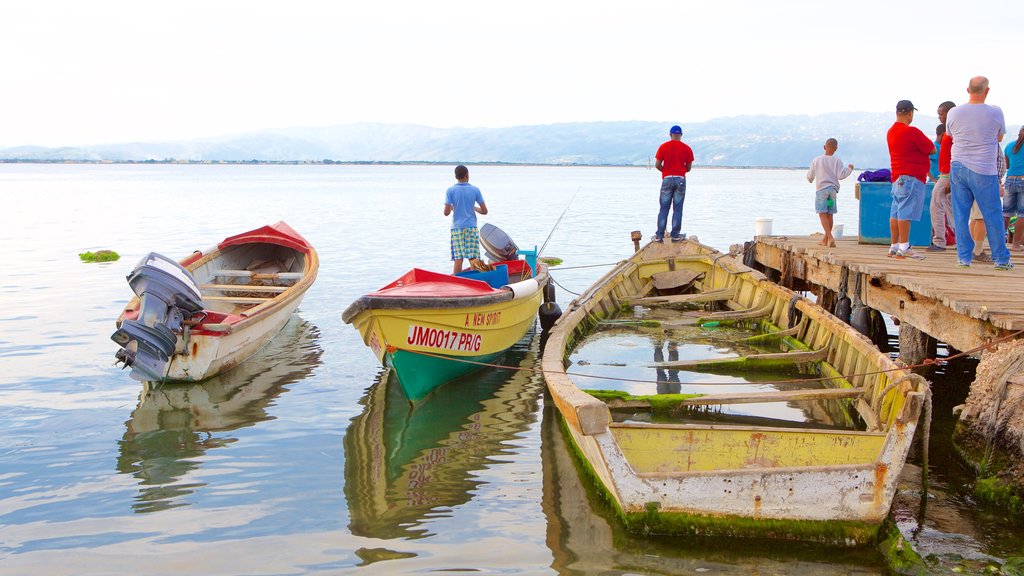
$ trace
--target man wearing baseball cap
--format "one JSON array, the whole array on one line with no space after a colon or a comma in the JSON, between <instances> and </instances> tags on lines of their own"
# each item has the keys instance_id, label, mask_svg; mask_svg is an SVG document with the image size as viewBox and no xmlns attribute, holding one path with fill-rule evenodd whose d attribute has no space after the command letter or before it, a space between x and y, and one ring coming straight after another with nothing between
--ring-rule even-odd
<instances>
[{"instance_id":1,"label":"man wearing baseball cap","mask_svg":"<svg viewBox=\"0 0 1024 576\"><path fill-rule=\"evenodd\" d=\"M675 125L670 128L670 139L661 145L657 151L655 167L660 171L663 178L660 191L660 208L657 221L657 229L652 241L659 243L663 242L668 220L668 213L671 206L673 212L672 217L671 240L675 242L685 240L685 235L681 234L681 221L686 189L686 175L691 168L694 158L692 148L681 141L682 131L680 126Z\"/></svg>"},{"instance_id":2,"label":"man wearing baseball cap","mask_svg":"<svg viewBox=\"0 0 1024 576\"><path fill-rule=\"evenodd\" d=\"M926 187L925 183L930 166L929 156L935 152L935 144L918 128L910 126L916 109L910 100L900 100L896 106L896 121L886 134L891 163L892 199L890 214L890 224L891 244L888 255L895 258L921 260L924 256L916 253L911 247L909 241L911 222L921 218Z\"/></svg>"}]
</instances>

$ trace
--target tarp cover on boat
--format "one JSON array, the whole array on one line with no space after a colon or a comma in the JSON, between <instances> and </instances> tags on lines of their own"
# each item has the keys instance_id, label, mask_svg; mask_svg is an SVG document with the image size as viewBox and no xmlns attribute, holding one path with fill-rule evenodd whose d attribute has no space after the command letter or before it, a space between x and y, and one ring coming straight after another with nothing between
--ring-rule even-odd
<instances>
[{"instance_id":1,"label":"tarp cover on boat","mask_svg":"<svg viewBox=\"0 0 1024 576\"><path fill-rule=\"evenodd\" d=\"M283 246L303 252L308 253L312 247L307 240L282 220L275 224L266 226L227 238L218 245L219 250L229 246L252 243L269 243Z\"/></svg>"}]
</instances>

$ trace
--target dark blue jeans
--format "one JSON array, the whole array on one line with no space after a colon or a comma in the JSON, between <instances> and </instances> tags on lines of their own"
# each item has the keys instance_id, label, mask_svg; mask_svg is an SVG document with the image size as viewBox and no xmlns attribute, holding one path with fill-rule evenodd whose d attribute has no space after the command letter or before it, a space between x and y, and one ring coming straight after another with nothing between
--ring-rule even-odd
<instances>
[{"instance_id":1,"label":"dark blue jeans","mask_svg":"<svg viewBox=\"0 0 1024 576\"><path fill-rule=\"evenodd\" d=\"M999 194L999 182L997 174L985 175L974 172L958 161L954 161L951 166L950 180L951 184L951 200L955 227L957 252L960 262L971 263L973 256L974 242L969 233L969 217L973 202L977 202L985 223L986 231L991 251L991 258L997 264L1004 264L1010 261L1010 254L1005 244L1005 231L1002 210L1002 204Z\"/></svg>"},{"instance_id":2,"label":"dark blue jeans","mask_svg":"<svg viewBox=\"0 0 1024 576\"><path fill-rule=\"evenodd\" d=\"M671 176L663 178L660 194L660 208L658 216L656 237L664 239L667 224L669 209L672 208L672 224L671 235L676 236L680 235L683 207L686 190L686 177Z\"/></svg>"}]
</instances>

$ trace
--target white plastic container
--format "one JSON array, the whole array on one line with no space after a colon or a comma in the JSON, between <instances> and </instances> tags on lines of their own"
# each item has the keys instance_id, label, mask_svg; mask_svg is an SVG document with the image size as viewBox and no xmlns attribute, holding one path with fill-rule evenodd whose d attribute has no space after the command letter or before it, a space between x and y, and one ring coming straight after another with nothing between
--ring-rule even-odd
<instances>
[{"instance_id":1,"label":"white plastic container","mask_svg":"<svg viewBox=\"0 0 1024 576\"><path fill-rule=\"evenodd\" d=\"M832 230L832 235L836 241L843 239L843 235L844 225L842 224L834 224Z\"/></svg>"},{"instance_id":2,"label":"white plastic container","mask_svg":"<svg viewBox=\"0 0 1024 576\"><path fill-rule=\"evenodd\" d=\"M772 233L772 224L773 220L770 218L755 218L755 236L770 236Z\"/></svg>"}]
</instances>

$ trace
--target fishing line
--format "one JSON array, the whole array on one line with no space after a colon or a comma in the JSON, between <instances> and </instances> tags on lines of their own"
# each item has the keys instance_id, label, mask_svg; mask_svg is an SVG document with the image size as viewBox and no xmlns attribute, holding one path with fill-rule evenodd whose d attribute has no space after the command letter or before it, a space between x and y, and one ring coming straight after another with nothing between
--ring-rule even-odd
<instances>
[{"instance_id":1,"label":"fishing line","mask_svg":"<svg viewBox=\"0 0 1024 576\"><path fill-rule=\"evenodd\" d=\"M579 192L582 186L578 186L577 190L573 195L566 207L555 223L541 247L538 251L537 255L538 259L543 252L547 245L554 231L556 230L562 219L564 217L576 196Z\"/></svg>"}]
</instances>

